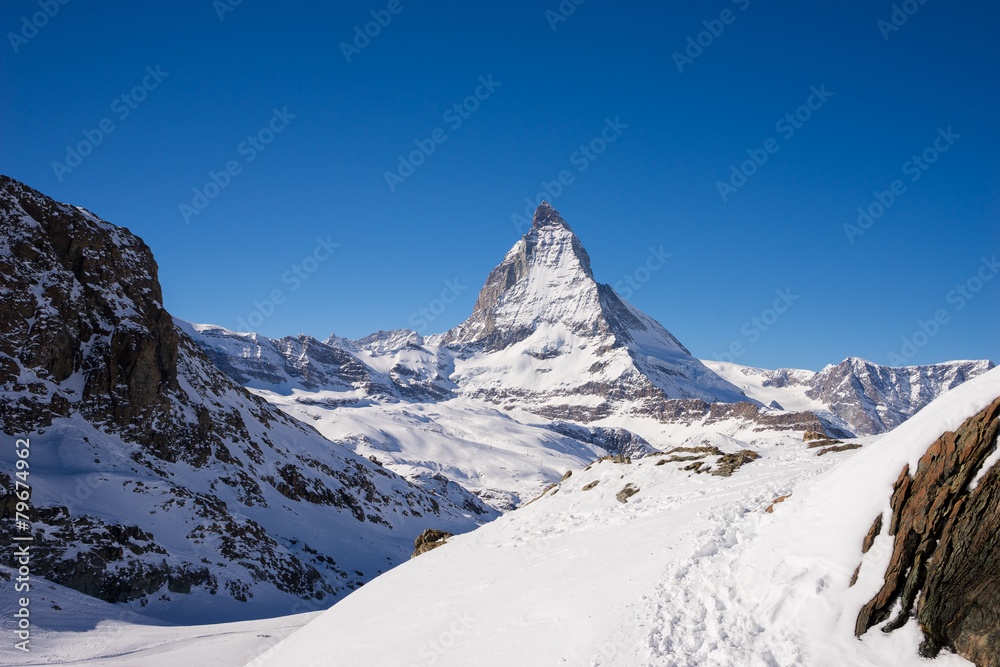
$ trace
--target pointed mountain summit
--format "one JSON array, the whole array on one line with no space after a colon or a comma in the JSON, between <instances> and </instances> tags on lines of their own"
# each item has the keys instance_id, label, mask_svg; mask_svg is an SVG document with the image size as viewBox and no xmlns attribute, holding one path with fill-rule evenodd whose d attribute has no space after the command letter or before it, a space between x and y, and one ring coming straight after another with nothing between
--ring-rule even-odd
<instances>
[{"instance_id":1,"label":"pointed mountain summit","mask_svg":"<svg viewBox=\"0 0 1000 667\"><path fill-rule=\"evenodd\" d=\"M657 428L640 434L651 441L660 437L659 428L690 437L699 429L724 429L727 433L771 431L824 431L831 435L881 432L905 419L934 395L993 366L986 362L955 362L946 368L874 369L870 373L855 362L819 372L783 369L770 371L696 359L663 325L625 301L609 286L595 281L590 256L571 227L547 201L537 207L531 226L490 273L467 320L448 332L424 337L410 330L380 331L353 341L333 335L324 343L303 336L271 340L256 334L237 333L205 324L182 327L226 373L243 385L284 396L312 392L325 393L323 398L298 398L333 406L402 401L440 402L459 397L483 401L506 411L520 410L560 422L589 423L593 429L621 427L619 419L655 421Z\"/></svg>"},{"instance_id":2,"label":"pointed mountain summit","mask_svg":"<svg viewBox=\"0 0 1000 667\"><path fill-rule=\"evenodd\" d=\"M534 213L532 228L539 228L549 226L560 227L569 231L572 231L568 224L552 206L548 201L542 201Z\"/></svg>"},{"instance_id":3,"label":"pointed mountain summit","mask_svg":"<svg viewBox=\"0 0 1000 667\"><path fill-rule=\"evenodd\" d=\"M502 349L531 335L542 324L560 325L573 333L593 335L601 331L600 298L590 265L590 257L569 226L546 201L536 209L531 229L507 254L502 262L489 275L480 293L471 316L467 321L441 337L442 342L479 343L487 350Z\"/></svg>"},{"instance_id":4,"label":"pointed mountain summit","mask_svg":"<svg viewBox=\"0 0 1000 667\"><path fill-rule=\"evenodd\" d=\"M610 286L594 280L590 256L570 226L547 201L536 209L531 230L522 237L489 275L470 316L464 323L444 334L427 338L433 344L468 346L484 353L479 360L506 378L502 388L478 387L477 377L487 377L486 369L465 373L458 383L480 398L488 397L499 402L513 395L531 398L532 404L551 416L580 419L599 418L617 411L616 404L642 402L653 395L659 399L700 399L708 403L752 402L740 390L705 367L664 327L620 298ZM531 369L523 368L526 357L534 358ZM561 407L545 410L544 403L554 403ZM477 367L476 360L466 366Z\"/></svg>"}]
</instances>

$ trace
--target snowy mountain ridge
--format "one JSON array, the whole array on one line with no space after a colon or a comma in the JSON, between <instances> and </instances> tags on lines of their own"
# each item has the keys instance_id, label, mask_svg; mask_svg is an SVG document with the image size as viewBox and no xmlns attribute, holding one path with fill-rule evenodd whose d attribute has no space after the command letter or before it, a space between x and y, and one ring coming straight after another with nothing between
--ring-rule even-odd
<instances>
[{"instance_id":1,"label":"snowy mountain ridge","mask_svg":"<svg viewBox=\"0 0 1000 667\"><path fill-rule=\"evenodd\" d=\"M164 310L153 253L137 237L78 208L60 204L10 179L0 178L0 286L9 297L0 304L0 420L7 435L32 438L38 483L32 496L36 575L154 618L197 621L259 617L328 606L410 557L414 538L428 527L461 534L500 517L503 545L525 543L534 528L509 517L524 516L547 536L583 531L562 547L527 550L528 560L579 559L595 535L641 551L648 546L625 528L636 521L664 535L676 529L699 544L682 544L685 560L696 563L750 534L734 525L754 507L873 441L855 434L880 433L909 418L935 397L991 369L990 362L962 362L891 370L852 358L822 371L766 371L697 360L667 329L594 280L588 253L568 225L547 203L537 209L535 224L491 273L468 320L450 331L425 338L408 330L383 331L355 340L301 336L276 339L178 320ZM641 578L607 554L583 570L626 595L609 602L624 605L664 560L643 561ZM13 457L0 454L0 535L13 539ZM528 613L559 623L562 612L533 599ZM847 439L803 444L804 431L818 431ZM678 633L663 641L679 642L700 632L696 617ZM525 568L543 589L549 570ZM677 520L660 525L656 515L677 509ZM707 512L711 523L706 532L694 513ZM672 581L683 581L684 565L677 565ZM612 525L601 523L610 502Z\"/></svg>"},{"instance_id":2,"label":"snowy mountain ridge","mask_svg":"<svg viewBox=\"0 0 1000 667\"><path fill-rule=\"evenodd\" d=\"M775 401L786 409L811 410L823 415L833 423L844 426L860 436L886 432L900 425L940 395L996 367L991 360L957 361L920 366L898 367L883 366L857 357L850 357L839 364L826 366L819 372L796 369L765 370L723 362L705 362L709 367L758 400L768 404Z\"/></svg>"},{"instance_id":3,"label":"snowy mountain ridge","mask_svg":"<svg viewBox=\"0 0 1000 667\"><path fill-rule=\"evenodd\" d=\"M313 427L287 415L222 373L164 310L153 254L138 237L81 209L60 204L12 179L0 177L0 358L0 422L5 435L30 440L32 574L160 618L187 619L260 617L280 613L305 599L325 606L411 555L413 539L432 523L457 533L468 530L498 514L471 495L433 482L412 484L383 467L325 439ZM7 544L25 527L14 521L17 458L11 446L0 453L0 536Z\"/></svg>"},{"instance_id":4,"label":"snowy mountain ridge","mask_svg":"<svg viewBox=\"0 0 1000 667\"><path fill-rule=\"evenodd\" d=\"M438 473L479 496L496 509L507 510L559 478L566 468L594 453L637 453L664 449L714 433L748 445L761 438L801 439L803 431L819 431L835 436L881 433L910 416L930 399L993 366L988 362L962 362L910 369L888 369L849 360L818 373L792 370L765 371L695 359L666 328L593 279L590 256L572 229L547 202L538 207L531 230L520 239L489 274L468 320L446 332L424 337L408 330L381 331L354 341L333 335L324 343L305 335L272 340L257 334L233 332L216 326L177 322L227 374L288 413L317 427L323 434L365 456L373 456L415 483ZM522 462L509 461L505 434L514 432L527 444ZM485 426L472 437L451 417L465 410L471 422ZM420 414L435 415L438 430L431 439L423 435ZM910 395L903 394L903 378L910 378ZM573 439L556 444L553 433ZM460 450L448 443L465 443Z\"/></svg>"}]
</instances>

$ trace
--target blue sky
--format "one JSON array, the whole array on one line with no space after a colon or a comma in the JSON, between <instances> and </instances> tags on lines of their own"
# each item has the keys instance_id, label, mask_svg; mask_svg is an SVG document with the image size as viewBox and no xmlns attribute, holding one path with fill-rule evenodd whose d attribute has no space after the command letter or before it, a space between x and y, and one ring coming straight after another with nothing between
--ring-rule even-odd
<instances>
[{"instance_id":1,"label":"blue sky","mask_svg":"<svg viewBox=\"0 0 1000 667\"><path fill-rule=\"evenodd\" d=\"M147 241L158 260L166 307L180 318L232 327L247 321L265 335L360 336L375 330L422 325L425 334L446 329L467 317L485 277L523 233L512 219L550 183L551 200L588 247L597 280L620 286L629 300L659 320L698 356L767 367L819 368L852 355L895 364L1000 357L1000 277L991 261L1000 251L1000 137L996 130L999 9L991 3L912 1L894 19L891 2L773 2L615 3L531 2L301 2L282 5L246 0L220 15L221 2L57 4L13 1L1 7L0 172L129 228ZM344 51L366 23L380 18L377 35ZM420 147L427 150L412 173L398 161ZM646 274L651 249L671 256ZM858 226L858 206L877 214Z\"/></svg>"}]
</instances>

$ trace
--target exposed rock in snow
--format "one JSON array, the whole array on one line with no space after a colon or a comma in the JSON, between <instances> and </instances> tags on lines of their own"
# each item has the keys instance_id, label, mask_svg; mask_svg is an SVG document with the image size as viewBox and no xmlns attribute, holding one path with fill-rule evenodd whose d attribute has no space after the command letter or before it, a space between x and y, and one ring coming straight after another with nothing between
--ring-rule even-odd
<instances>
[{"instance_id":1,"label":"exposed rock in snow","mask_svg":"<svg viewBox=\"0 0 1000 667\"><path fill-rule=\"evenodd\" d=\"M897 617L886 628L897 629L909 621L914 609L926 636L921 653L934 658L942 647L948 647L984 667L1000 667L1000 484L1000 465L986 466L988 457L996 451L1000 420L1000 397L967 421L957 431L945 433L931 445L912 473L908 465L903 468L891 499L892 512L884 529L893 537L893 550L882 589L861 611L857 623L858 635L885 621L898 604ZM880 514L863 546L868 547L884 528ZM982 471L981 484L969 488Z\"/></svg>"}]
</instances>

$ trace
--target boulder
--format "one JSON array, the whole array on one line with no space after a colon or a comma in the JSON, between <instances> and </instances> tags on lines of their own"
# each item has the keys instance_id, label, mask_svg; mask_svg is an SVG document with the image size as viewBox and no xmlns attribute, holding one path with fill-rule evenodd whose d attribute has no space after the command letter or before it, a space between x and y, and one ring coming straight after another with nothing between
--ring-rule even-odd
<instances>
[{"instance_id":1,"label":"boulder","mask_svg":"<svg viewBox=\"0 0 1000 667\"><path fill-rule=\"evenodd\" d=\"M411 559L441 546L445 544L448 538L454 537L452 533L434 529L426 529L416 539L414 543L414 550Z\"/></svg>"}]
</instances>

